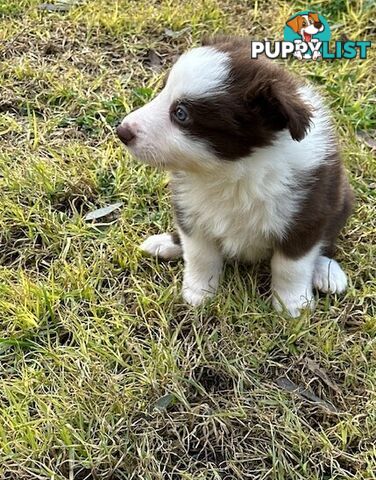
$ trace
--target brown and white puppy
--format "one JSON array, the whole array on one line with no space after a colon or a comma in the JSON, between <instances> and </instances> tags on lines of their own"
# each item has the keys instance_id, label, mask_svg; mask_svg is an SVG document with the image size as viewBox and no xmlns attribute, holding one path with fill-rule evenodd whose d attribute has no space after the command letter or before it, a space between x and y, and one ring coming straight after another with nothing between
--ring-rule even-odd
<instances>
[{"instance_id":1,"label":"brown and white puppy","mask_svg":"<svg viewBox=\"0 0 376 480\"><path fill-rule=\"evenodd\" d=\"M233 258L252 262L271 257L273 304L278 311L285 309L293 316L298 316L302 308L313 307L313 287L325 292L340 293L346 289L347 277L336 261L332 259L336 238L352 209L352 195L338 152L336 140L329 114L320 96L311 87L300 82L276 64L264 59L251 59L249 42L220 38L202 47L192 49L181 56L173 67L163 90L154 100L125 117L117 131L120 138L130 151L141 161L170 171L178 235L166 233L149 237L140 247L149 254L169 259L183 255L185 263L183 286L183 297L189 304L198 305L216 292L225 258Z\"/></svg>"}]
</instances>

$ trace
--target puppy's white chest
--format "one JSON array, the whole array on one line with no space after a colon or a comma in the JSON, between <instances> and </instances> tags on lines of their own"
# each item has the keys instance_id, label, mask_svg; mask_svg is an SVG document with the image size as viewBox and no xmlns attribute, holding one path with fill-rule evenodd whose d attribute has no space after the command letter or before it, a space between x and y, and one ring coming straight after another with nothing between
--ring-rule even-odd
<instances>
[{"instance_id":1,"label":"puppy's white chest","mask_svg":"<svg viewBox=\"0 0 376 480\"><path fill-rule=\"evenodd\" d=\"M270 254L274 239L281 236L286 230L291 212L291 200L288 195L278 199L279 193L278 188L260 188L261 186L245 178L238 182L221 182L210 184L185 178L183 182L180 181L174 185L174 196L182 220L192 232L202 233L208 238L216 240L225 255L232 258L239 258L246 261L256 261L266 257Z\"/></svg>"},{"instance_id":2,"label":"puppy's white chest","mask_svg":"<svg viewBox=\"0 0 376 480\"><path fill-rule=\"evenodd\" d=\"M222 204L213 201L212 208L198 212L198 223L200 230L205 229L206 234L214 237L219 243L224 254L231 258L237 258L247 261L255 261L267 257L270 252L272 243L271 230L264 206L260 203L256 202L246 207ZM215 207L216 204L221 206L218 210Z\"/></svg>"}]
</instances>

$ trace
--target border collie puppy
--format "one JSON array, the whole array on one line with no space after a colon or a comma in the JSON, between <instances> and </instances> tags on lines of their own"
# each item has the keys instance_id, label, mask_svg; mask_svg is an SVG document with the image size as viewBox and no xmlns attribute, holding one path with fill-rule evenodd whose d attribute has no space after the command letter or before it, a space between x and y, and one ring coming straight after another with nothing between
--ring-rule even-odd
<instances>
[{"instance_id":1,"label":"border collie puppy","mask_svg":"<svg viewBox=\"0 0 376 480\"><path fill-rule=\"evenodd\" d=\"M146 253L166 259L184 257L183 297L188 304L198 305L216 293L224 260L230 258L251 262L271 258L273 305L277 311L285 310L293 317L298 316L303 308L313 308L313 287L323 292L339 293L345 290L347 283L346 275L332 257L337 237L352 209L353 198L338 151L337 143L329 113L318 93L266 58L250 59L250 44L245 40L220 37L208 41L205 45L184 53L173 66L163 90L149 103L125 117L117 129L119 137L133 155L143 162L170 171L177 232L150 236L141 246Z\"/></svg>"}]
</instances>

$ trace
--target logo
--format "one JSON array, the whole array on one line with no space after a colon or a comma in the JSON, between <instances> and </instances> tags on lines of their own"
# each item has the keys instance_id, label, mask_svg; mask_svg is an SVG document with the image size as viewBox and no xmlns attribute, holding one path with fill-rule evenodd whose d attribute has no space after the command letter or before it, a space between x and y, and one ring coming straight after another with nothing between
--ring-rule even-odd
<instances>
[{"instance_id":1,"label":"logo","mask_svg":"<svg viewBox=\"0 0 376 480\"><path fill-rule=\"evenodd\" d=\"M280 58L285 59L292 56L300 60L314 60L351 59L359 57L361 59L367 58L367 50L371 45L371 41L336 41L333 45L330 43L331 35L330 27L326 19L317 12L306 10L293 15L287 21L284 27L284 40L272 42L268 41L253 41L251 44L251 57L256 59L259 55L263 54L270 58Z\"/></svg>"},{"instance_id":2,"label":"logo","mask_svg":"<svg viewBox=\"0 0 376 480\"><path fill-rule=\"evenodd\" d=\"M307 59L316 60L323 55L320 50L322 42L329 42L331 36L329 24L327 22L324 17L314 12L307 11L305 12L300 12L289 19L284 28L284 40L286 41L295 43L296 47L293 55L300 60Z\"/></svg>"}]
</instances>

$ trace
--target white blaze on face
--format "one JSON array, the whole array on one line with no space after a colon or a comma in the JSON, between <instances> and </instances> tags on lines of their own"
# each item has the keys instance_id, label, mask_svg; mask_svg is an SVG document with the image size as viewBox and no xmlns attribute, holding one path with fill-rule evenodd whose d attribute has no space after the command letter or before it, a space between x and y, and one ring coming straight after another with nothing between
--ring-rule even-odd
<instances>
[{"instance_id":1,"label":"white blaze on face","mask_svg":"<svg viewBox=\"0 0 376 480\"><path fill-rule=\"evenodd\" d=\"M179 59L172 69L166 85L167 90L175 99L183 96L193 98L205 97L224 89L229 75L230 67L230 59L228 54L217 50L212 47L200 47L184 53Z\"/></svg>"},{"instance_id":2,"label":"white blaze on face","mask_svg":"<svg viewBox=\"0 0 376 480\"><path fill-rule=\"evenodd\" d=\"M122 126L127 126L134 132L135 137L127 147L138 159L146 163L171 169L197 168L200 164L214 160L214 155L204 141L191 138L170 119L170 108L173 103L182 99L201 99L225 90L230 70L230 58L227 53L221 52L212 47L201 47L190 50L181 56L171 70L166 86L159 95L146 105L131 113L123 119Z\"/></svg>"}]
</instances>

